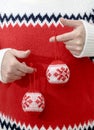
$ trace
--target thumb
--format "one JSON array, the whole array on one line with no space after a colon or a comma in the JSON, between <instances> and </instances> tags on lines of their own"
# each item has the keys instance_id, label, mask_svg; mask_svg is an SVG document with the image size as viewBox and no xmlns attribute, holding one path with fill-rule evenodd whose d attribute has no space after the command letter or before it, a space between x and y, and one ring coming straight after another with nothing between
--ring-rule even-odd
<instances>
[{"instance_id":1,"label":"thumb","mask_svg":"<svg viewBox=\"0 0 94 130\"><path fill-rule=\"evenodd\" d=\"M76 20L72 20L61 18L60 17L60 22L65 26L73 27L74 28L78 27L80 25L80 21Z\"/></svg>"},{"instance_id":2,"label":"thumb","mask_svg":"<svg viewBox=\"0 0 94 130\"><path fill-rule=\"evenodd\" d=\"M24 58L28 57L31 52L30 50L23 51L14 49L13 48L11 52L15 57L20 58Z\"/></svg>"}]
</instances>

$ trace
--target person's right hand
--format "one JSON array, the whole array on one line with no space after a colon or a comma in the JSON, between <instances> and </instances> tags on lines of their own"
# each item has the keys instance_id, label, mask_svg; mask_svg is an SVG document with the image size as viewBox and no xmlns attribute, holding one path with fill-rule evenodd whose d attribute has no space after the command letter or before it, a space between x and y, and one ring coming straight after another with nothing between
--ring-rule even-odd
<instances>
[{"instance_id":1,"label":"person's right hand","mask_svg":"<svg viewBox=\"0 0 94 130\"><path fill-rule=\"evenodd\" d=\"M29 66L24 63L19 62L17 59L18 58L25 58L29 56L30 52L30 50L24 51L20 51L15 49L11 49L11 50L6 51L3 58L1 66L1 76L4 83L8 83L12 82L16 80L19 80L20 79L28 73L32 73L34 72L34 68L33 68Z\"/></svg>"}]
</instances>

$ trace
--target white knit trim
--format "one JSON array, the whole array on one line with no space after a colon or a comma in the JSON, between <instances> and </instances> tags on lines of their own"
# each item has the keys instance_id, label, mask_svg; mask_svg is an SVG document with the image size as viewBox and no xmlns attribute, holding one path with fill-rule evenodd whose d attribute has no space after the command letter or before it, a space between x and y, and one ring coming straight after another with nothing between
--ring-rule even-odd
<instances>
[{"instance_id":1,"label":"white knit trim","mask_svg":"<svg viewBox=\"0 0 94 130\"><path fill-rule=\"evenodd\" d=\"M49 28L52 24L53 25L56 27L60 24L63 28L63 25L59 22L61 21L56 22L53 20L50 21L52 22L48 22L46 19L42 22L39 20L38 19L35 23L33 20L31 20L27 23L26 19L25 21L24 19L21 23L19 20L16 20L14 23L11 19L8 23L6 20L2 23L0 23L0 27L3 28L4 26L9 27L7 26L12 25L14 28L15 25L19 25L20 28L23 24L24 25L28 27L30 25L34 26L34 28L37 24L38 25L41 27L45 25L46 24Z\"/></svg>"},{"instance_id":2,"label":"white knit trim","mask_svg":"<svg viewBox=\"0 0 94 130\"><path fill-rule=\"evenodd\" d=\"M66 14L71 15L72 13L76 15L79 13L83 14L83 13L87 12L88 15L93 7L94 9L94 0L70 0L70 3L69 0L18 0L20 1L12 0L3 0L2 2L1 0L0 7L0 11L2 15L5 11L8 14L10 14L11 11L14 15L18 13L21 14L26 13L28 14L32 12L33 10L34 14L36 14L40 12L41 14L45 14L47 11L47 14L51 14L52 12L56 14L61 13L59 12L68 13Z\"/></svg>"},{"instance_id":3,"label":"white knit trim","mask_svg":"<svg viewBox=\"0 0 94 130\"><path fill-rule=\"evenodd\" d=\"M80 130L78 129L83 130L85 129L88 130L89 126L91 129L94 127L94 120L92 121L88 121L88 123L84 123L84 124L79 123L79 125L74 124L73 128L70 124L68 127L64 126L62 126L62 129L58 126L57 126L53 129L53 128L50 124L48 128L44 128L46 127L43 125L39 128L37 125L37 124L33 127L30 126L30 123L27 127L24 122L24 124L21 124L19 121L17 124L17 121L12 119L12 118L9 117L4 115L5 114L0 113L0 117L1 121L2 122L6 121L4 122L9 123L10 121L11 126L7 129L10 130L11 130L11 127L14 123L15 124L16 124L17 127L20 127L20 129L30 130ZM3 129L1 126L0 124L0 130L6 130L6 129L5 125ZM15 130L17 129L12 129Z\"/></svg>"},{"instance_id":4,"label":"white knit trim","mask_svg":"<svg viewBox=\"0 0 94 130\"><path fill-rule=\"evenodd\" d=\"M94 24L87 23L86 21L82 20L83 24L85 28L86 33L86 37L84 47L80 55L75 57L79 57L77 58L82 57L89 56L87 57L94 56Z\"/></svg>"},{"instance_id":5,"label":"white knit trim","mask_svg":"<svg viewBox=\"0 0 94 130\"><path fill-rule=\"evenodd\" d=\"M6 51L10 50L10 48L5 48L7 49L1 49L0 52L0 81L4 83L3 79L2 81L1 71L1 67L3 58Z\"/></svg>"}]
</instances>

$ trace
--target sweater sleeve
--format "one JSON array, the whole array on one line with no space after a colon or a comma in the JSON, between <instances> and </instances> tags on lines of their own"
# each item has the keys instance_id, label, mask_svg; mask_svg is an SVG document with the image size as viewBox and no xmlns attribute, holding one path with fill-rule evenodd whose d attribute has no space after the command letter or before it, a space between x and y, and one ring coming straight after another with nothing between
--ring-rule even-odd
<instances>
[{"instance_id":1,"label":"sweater sleeve","mask_svg":"<svg viewBox=\"0 0 94 130\"><path fill-rule=\"evenodd\" d=\"M83 20L82 21L85 28L86 34L86 35L84 47L80 55L75 57L78 57L76 58L87 57L85 56L90 57L94 56L94 24L91 24Z\"/></svg>"},{"instance_id":2,"label":"sweater sleeve","mask_svg":"<svg viewBox=\"0 0 94 130\"><path fill-rule=\"evenodd\" d=\"M1 49L0 52L0 81L4 83L3 79L2 81L1 71L1 67L3 58L6 51L10 50L10 48L5 48L7 49Z\"/></svg>"}]
</instances>

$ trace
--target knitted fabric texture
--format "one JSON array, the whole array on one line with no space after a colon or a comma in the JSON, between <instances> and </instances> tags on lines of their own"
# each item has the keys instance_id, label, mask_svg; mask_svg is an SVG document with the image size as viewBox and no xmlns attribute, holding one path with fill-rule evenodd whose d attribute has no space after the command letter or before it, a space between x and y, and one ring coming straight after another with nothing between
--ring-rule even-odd
<instances>
[{"instance_id":1,"label":"knitted fabric texture","mask_svg":"<svg viewBox=\"0 0 94 130\"><path fill-rule=\"evenodd\" d=\"M29 66L32 62L32 65L37 69L35 83L36 81L35 91L43 94L45 99L45 107L42 113L30 112L24 112L22 108L22 99L25 93L29 91L30 86L31 84L32 91L34 86L33 73L31 76L31 80L29 79L29 75L27 75L20 80L12 83L6 84L0 83L0 129L23 130L35 130L39 129L44 130L58 130L65 129L63 130L72 129L84 129L93 128L94 124L94 65L88 57L84 58L77 58L73 57L69 51L65 47L63 42L58 44L58 50L59 54L58 55L59 59L65 63L69 67L70 73L70 77L67 83L61 84L51 84L47 81L46 72L47 68L51 62L55 60L55 53L56 43L49 43L49 38L54 35L62 34L66 32L72 31L74 29L64 26L62 26L59 20L60 17L71 19L83 19L89 22L94 22L94 0L89 1L87 0L70 0L70 5L68 0L50 0L46 1L40 0L41 1L31 0L32 1L26 0L13 1L11 0L4 0L4 2L1 2L0 9L0 49L7 48L14 48L20 50L25 50L30 49L31 53L29 57L25 59L17 59L21 62L26 62Z\"/></svg>"}]
</instances>

